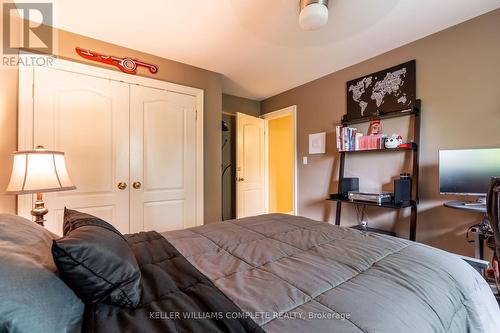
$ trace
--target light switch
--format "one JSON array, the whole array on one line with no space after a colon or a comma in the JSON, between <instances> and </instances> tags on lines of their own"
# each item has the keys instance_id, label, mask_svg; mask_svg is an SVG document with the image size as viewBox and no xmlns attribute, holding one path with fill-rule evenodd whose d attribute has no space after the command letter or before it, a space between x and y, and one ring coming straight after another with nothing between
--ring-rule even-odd
<instances>
[{"instance_id":1,"label":"light switch","mask_svg":"<svg viewBox=\"0 0 500 333\"><path fill-rule=\"evenodd\" d=\"M307 156L304 156L303 159L303 165L307 165L308 164L308 160Z\"/></svg>"}]
</instances>

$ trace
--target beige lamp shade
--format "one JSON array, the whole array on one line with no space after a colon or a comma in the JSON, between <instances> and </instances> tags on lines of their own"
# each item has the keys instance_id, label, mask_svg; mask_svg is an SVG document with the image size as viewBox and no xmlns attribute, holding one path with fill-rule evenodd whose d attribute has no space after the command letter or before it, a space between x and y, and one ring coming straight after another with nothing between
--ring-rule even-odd
<instances>
[{"instance_id":1,"label":"beige lamp shade","mask_svg":"<svg viewBox=\"0 0 500 333\"><path fill-rule=\"evenodd\" d=\"M13 194L24 194L48 192L71 190L76 189L69 177L66 167L64 153L55 151L46 150L42 147L38 147L36 150L28 151L19 151L14 153L13 169L9 183L6 192Z\"/></svg>"}]
</instances>

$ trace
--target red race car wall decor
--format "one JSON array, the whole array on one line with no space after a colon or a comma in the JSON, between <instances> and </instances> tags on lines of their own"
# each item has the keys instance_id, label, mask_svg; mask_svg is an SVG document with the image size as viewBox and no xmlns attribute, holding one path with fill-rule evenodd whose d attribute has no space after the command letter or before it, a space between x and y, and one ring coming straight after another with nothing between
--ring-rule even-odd
<instances>
[{"instance_id":1,"label":"red race car wall decor","mask_svg":"<svg viewBox=\"0 0 500 333\"><path fill-rule=\"evenodd\" d=\"M123 72L129 74L137 74L137 67L141 66L149 69L150 73L155 74L158 72L158 68L155 64L150 64L134 59L128 57L122 58L100 54L96 52L76 47L75 49L78 54L82 57L86 59L112 65L118 68Z\"/></svg>"}]
</instances>

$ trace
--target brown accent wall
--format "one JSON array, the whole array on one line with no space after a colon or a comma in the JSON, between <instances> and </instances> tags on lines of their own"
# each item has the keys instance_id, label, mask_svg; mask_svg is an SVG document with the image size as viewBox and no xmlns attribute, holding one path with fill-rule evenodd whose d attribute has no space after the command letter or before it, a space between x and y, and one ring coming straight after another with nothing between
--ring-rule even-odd
<instances>
[{"instance_id":1,"label":"brown accent wall","mask_svg":"<svg viewBox=\"0 0 500 333\"><path fill-rule=\"evenodd\" d=\"M500 147L500 9L406 45L348 68L344 69L262 101L261 106L262 114L297 104L298 140L298 157L300 162L307 154L309 133L327 131L327 155L309 155L309 165L299 165L298 172L299 214L323 221L334 221L335 203L324 201L328 194L337 191L338 157L335 146L335 127L346 110L346 81L413 59L417 60L417 96L422 99L422 110L420 172L420 198L417 232L417 241L462 254L473 255L473 246L465 241L465 230L472 224L480 219L480 215L448 209L442 206L443 202L464 197L442 196L438 194L438 150L448 148L483 147ZM378 154L363 154L350 158L346 165L347 174L360 177L361 187L367 189L392 189L393 176L399 173L400 167L409 171L409 162L404 152ZM409 210L397 212L374 208L368 210L370 226L392 229L402 236L407 236ZM409 122L400 119L383 122L384 131L388 133L399 132L408 135ZM342 225L353 225L357 223L356 213L352 206L344 205Z\"/></svg>"},{"instance_id":2,"label":"brown accent wall","mask_svg":"<svg viewBox=\"0 0 500 333\"><path fill-rule=\"evenodd\" d=\"M235 114L238 112L258 117L260 114L260 105L259 101L254 100L236 96L226 94L222 94L222 111L226 113Z\"/></svg>"},{"instance_id":3,"label":"brown accent wall","mask_svg":"<svg viewBox=\"0 0 500 333\"><path fill-rule=\"evenodd\" d=\"M203 89L204 93L204 203L205 224L220 220L221 185L220 184L221 138L222 78L220 74L130 49L61 30L57 30L57 47L55 55L68 60L72 60L114 70L111 66L101 66L78 56L74 50L76 46L93 50L102 53L121 57L128 56L158 65L160 71L155 75L151 74L145 70L141 70L139 75ZM1 192L6 188L10 174L11 166L11 154L17 147L17 85L18 75L16 69L8 69L0 68L0 212L16 213L16 208L14 196L6 196Z\"/></svg>"}]
</instances>

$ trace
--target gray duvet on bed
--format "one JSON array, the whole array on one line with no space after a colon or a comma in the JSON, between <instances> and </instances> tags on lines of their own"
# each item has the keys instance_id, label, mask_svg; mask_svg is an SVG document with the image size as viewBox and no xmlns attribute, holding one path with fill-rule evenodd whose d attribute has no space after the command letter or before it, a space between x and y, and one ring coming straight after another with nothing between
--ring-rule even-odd
<instances>
[{"instance_id":1,"label":"gray duvet on bed","mask_svg":"<svg viewBox=\"0 0 500 333\"><path fill-rule=\"evenodd\" d=\"M301 217L278 214L271 214L210 224L185 230L162 233L184 256L244 311L248 312L268 332L500 332L500 310L486 282L475 270L457 256L428 246L397 238L339 227Z\"/></svg>"}]
</instances>

